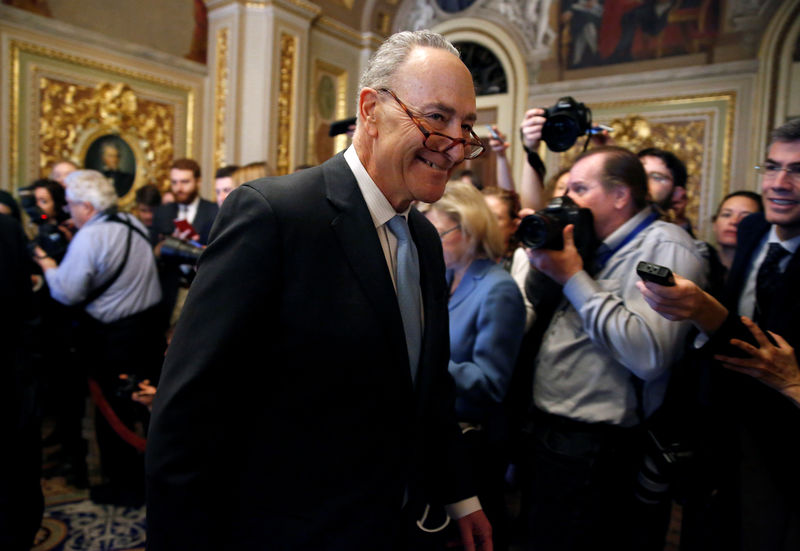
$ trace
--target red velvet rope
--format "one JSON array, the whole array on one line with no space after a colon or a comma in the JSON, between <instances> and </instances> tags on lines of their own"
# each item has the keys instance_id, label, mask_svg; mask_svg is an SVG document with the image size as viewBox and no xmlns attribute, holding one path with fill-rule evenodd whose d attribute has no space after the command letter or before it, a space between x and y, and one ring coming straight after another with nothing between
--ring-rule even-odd
<instances>
[{"instance_id":1,"label":"red velvet rope","mask_svg":"<svg viewBox=\"0 0 800 551\"><path fill-rule=\"evenodd\" d=\"M91 397L106 420L116 433L126 442L135 448L138 452L144 452L146 445L146 439L131 431L118 417L108 402L105 398L99 385L94 379L90 378L88 380Z\"/></svg>"}]
</instances>

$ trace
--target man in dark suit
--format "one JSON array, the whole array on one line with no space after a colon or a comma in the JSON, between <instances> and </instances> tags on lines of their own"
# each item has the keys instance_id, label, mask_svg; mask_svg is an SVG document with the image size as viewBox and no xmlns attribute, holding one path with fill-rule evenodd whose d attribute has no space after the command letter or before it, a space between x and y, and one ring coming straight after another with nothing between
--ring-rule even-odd
<instances>
[{"instance_id":1,"label":"man in dark suit","mask_svg":"<svg viewBox=\"0 0 800 551\"><path fill-rule=\"evenodd\" d=\"M162 307L165 320L169 320L175 306L180 288L187 288L193 277L194 273L191 267L184 265L180 259L161 254L161 243L166 236L173 236L194 241L197 245L206 245L219 208L216 203L201 198L199 194L201 179L201 169L197 162L191 159L175 159L170 168L170 186L176 200L171 203L160 205L154 211L152 224L150 228L150 238L159 261L159 274L163 292ZM196 232L176 230L175 220L184 220L192 226Z\"/></svg>"},{"instance_id":2,"label":"man in dark suit","mask_svg":"<svg viewBox=\"0 0 800 551\"><path fill-rule=\"evenodd\" d=\"M683 278L677 277L675 288L640 283L641 292L652 307L670 319L691 319L701 332L697 345L708 339L701 350L712 365L709 400L716 425L713 430L716 485L707 524L709 528L697 549L787 550L800 548L800 441L796 436L800 426L800 372L795 351L800 344L800 326L796 309L800 306L800 255L795 254L800 244L800 119L793 119L774 131L766 160L758 169L761 175L765 212L751 215L739 225L737 249L721 303Z\"/></svg>"},{"instance_id":3,"label":"man in dark suit","mask_svg":"<svg viewBox=\"0 0 800 551\"><path fill-rule=\"evenodd\" d=\"M491 549L490 529L462 465L460 436L453 409L453 383L447 371L449 353L446 288L440 239L432 226L411 205L412 200L437 201L455 165L483 150L472 129L476 117L473 81L454 48L438 34L422 31L396 34L379 48L360 80L358 126L352 147L322 165L280 178L261 179L238 188L225 200L171 344L154 404L147 451L149 549L392 550L405 548L410 504L421 500L449 504L467 549ZM410 256L415 249L418 257L418 284L404 284ZM407 214L411 240L401 230ZM407 313L417 307L416 319Z\"/></svg>"}]
</instances>

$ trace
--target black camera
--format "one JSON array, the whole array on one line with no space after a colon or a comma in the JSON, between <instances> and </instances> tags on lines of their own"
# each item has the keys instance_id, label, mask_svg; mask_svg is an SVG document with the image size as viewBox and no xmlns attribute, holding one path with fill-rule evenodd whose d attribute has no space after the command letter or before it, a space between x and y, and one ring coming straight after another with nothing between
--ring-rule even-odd
<instances>
[{"instance_id":1,"label":"black camera","mask_svg":"<svg viewBox=\"0 0 800 551\"><path fill-rule=\"evenodd\" d=\"M174 260L181 264L195 264L203 252L203 247L196 245L191 242L182 240L172 236L167 236L162 243L160 253L162 258Z\"/></svg>"},{"instance_id":2,"label":"black camera","mask_svg":"<svg viewBox=\"0 0 800 551\"><path fill-rule=\"evenodd\" d=\"M29 254L34 258L37 256L35 250L38 245L48 256L52 258L59 264L67 252L69 242L65 234L55 225L51 223L44 223L39 226L37 234L27 245Z\"/></svg>"},{"instance_id":3,"label":"black camera","mask_svg":"<svg viewBox=\"0 0 800 551\"><path fill-rule=\"evenodd\" d=\"M582 103L577 102L570 96L560 98L555 105L545 110L546 121L542 129L542 139L547 145L549 149L555 152L561 152L567 150L576 142L577 138L586 134L592 126L592 117L591 110Z\"/></svg>"},{"instance_id":4,"label":"black camera","mask_svg":"<svg viewBox=\"0 0 800 551\"><path fill-rule=\"evenodd\" d=\"M596 240L594 230L592 212L588 209L578 207L574 201L565 195L553 198L546 208L523 218L515 235L526 248L539 249L559 250L563 249L563 228L570 224L574 225L574 234L576 249L591 249Z\"/></svg>"}]
</instances>

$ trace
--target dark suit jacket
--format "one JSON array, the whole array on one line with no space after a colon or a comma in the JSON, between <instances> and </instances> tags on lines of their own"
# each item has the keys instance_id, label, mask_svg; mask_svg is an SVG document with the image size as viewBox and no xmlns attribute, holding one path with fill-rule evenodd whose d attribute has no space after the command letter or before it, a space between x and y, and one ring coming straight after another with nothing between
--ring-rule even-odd
<instances>
[{"instance_id":1,"label":"dark suit jacket","mask_svg":"<svg viewBox=\"0 0 800 551\"><path fill-rule=\"evenodd\" d=\"M176 302L181 275L178 261L162 257L159 261L159 277L162 289L161 316L165 325L168 323ZM174 221L178 214L178 206L176 202L158 206L154 212L153 224L150 228L150 238L154 247L163 237L171 235L175 230ZM212 226L220 209L216 203L201 199L194 220L190 221L200 236L199 240L200 244L207 244Z\"/></svg>"},{"instance_id":2,"label":"dark suit jacket","mask_svg":"<svg viewBox=\"0 0 800 551\"><path fill-rule=\"evenodd\" d=\"M153 223L150 229L152 245L157 244L161 237L171 235L175 229L173 220L178 216L178 204L174 202L158 206L154 212ZM201 198L194 220L189 221L197 231L200 237L199 242L204 245L208 243L209 235L219 209L216 203Z\"/></svg>"},{"instance_id":3,"label":"dark suit jacket","mask_svg":"<svg viewBox=\"0 0 800 551\"><path fill-rule=\"evenodd\" d=\"M406 490L425 489L431 498L447 503L474 495L455 465L461 440L453 412L453 383L447 372L448 348L447 294L440 240L434 228L413 208L409 224L419 252L425 325L417 386L412 385L401 317L391 279L370 214L342 154L322 165L286 177L257 180L235 190L225 201L167 355L152 418L147 452L149 549L388 549Z\"/></svg>"},{"instance_id":4,"label":"dark suit jacket","mask_svg":"<svg viewBox=\"0 0 800 551\"><path fill-rule=\"evenodd\" d=\"M711 403L716 417L717 457L717 472L723 477L719 494L720 524L717 542L723 549L800 549L800 440L797 436L800 431L800 409L787 398L752 377L712 366L711 377ZM723 301L730 312L729 317L704 348L706 352L740 356L742 352L728 344L731 338L738 338L758 345L739 318L738 302L746 281L748 270L770 226L762 214L753 214L739 224L737 252L726 283ZM757 321L760 327L783 336L795 350L800 350L800 254L794 254L780 280L776 295L781 302L773 307L769 318Z\"/></svg>"}]
</instances>

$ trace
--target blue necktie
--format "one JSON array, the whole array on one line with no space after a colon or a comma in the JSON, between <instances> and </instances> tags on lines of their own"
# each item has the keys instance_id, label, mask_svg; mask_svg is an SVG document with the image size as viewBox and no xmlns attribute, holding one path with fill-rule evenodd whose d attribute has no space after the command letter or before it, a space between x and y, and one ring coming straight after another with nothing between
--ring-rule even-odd
<instances>
[{"instance_id":1,"label":"blue necktie","mask_svg":"<svg viewBox=\"0 0 800 551\"><path fill-rule=\"evenodd\" d=\"M419 297L420 288L419 277L419 262L416 248L411 238L406 220L403 216L397 215L387 222L389 228L398 240L397 255L397 272L396 276L397 296L405 333L412 381L415 381L420 356L422 335L420 302Z\"/></svg>"}]
</instances>

